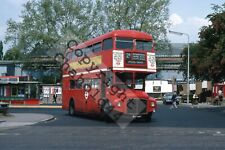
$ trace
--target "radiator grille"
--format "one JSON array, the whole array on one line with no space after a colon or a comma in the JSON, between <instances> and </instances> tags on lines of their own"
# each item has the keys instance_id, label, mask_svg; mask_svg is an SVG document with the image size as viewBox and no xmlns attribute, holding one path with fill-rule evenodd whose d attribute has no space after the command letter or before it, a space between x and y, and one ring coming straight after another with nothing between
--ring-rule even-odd
<instances>
[{"instance_id":1,"label":"radiator grille","mask_svg":"<svg viewBox=\"0 0 225 150\"><path fill-rule=\"evenodd\" d=\"M143 114L147 112L147 100L143 99L129 99L127 103L127 113L129 114L133 114L138 115Z\"/></svg>"}]
</instances>

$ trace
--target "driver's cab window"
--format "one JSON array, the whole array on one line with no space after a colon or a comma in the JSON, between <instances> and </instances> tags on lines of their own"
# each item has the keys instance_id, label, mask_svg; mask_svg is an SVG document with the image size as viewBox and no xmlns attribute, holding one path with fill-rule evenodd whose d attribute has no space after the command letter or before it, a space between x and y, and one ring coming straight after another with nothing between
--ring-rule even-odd
<instances>
[{"instance_id":1,"label":"driver's cab window","mask_svg":"<svg viewBox=\"0 0 225 150\"><path fill-rule=\"evenodd\" d=\"M116 80L115 81L118 86L121 86L121 88L133 88L133 73L123 73L125 72L121 73L120 72L116 73Z\"/></svg>"},{"instance_id":2,"label":"driver's cab window","mask_svg":"<svg viewBox=\"0 0 225 150\"><path fill-rule=\"evenodd\" d=\"M146 75L141 73L137 73L136 75L135 73L135 82L134 80L135 84L135 87L134 88L138 90L145 90L145 81Z\"/></svg>"},{"instance_id":3,"label":"driver's cab window","mask_svg":"<svg viewBox=\"0 0 225 150\"><path fill-rule=\"evenodd\" d=\"M144 81L143 79L136 79L135 82L135 89L142 90L143 89Z\"/></svg>"}]
</instances>

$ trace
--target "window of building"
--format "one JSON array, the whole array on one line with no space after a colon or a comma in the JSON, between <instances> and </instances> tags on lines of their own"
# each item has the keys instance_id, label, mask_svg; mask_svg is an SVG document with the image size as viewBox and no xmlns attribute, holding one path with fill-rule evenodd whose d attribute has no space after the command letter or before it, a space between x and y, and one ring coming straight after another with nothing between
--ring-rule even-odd
<instances>
[{"instance_id":1,"label":"window of building","mask_svg":"<svg viewBox=\"0 0 225 150\"><path fill-rule=\"evenodd\" d=\"M103 48L101 49L105 50L109 50L113 48L113 42L112 38L110 38L103 41Z\"/></svg>"},{"instance_id":2,"label":"window of building","mask_svg":"<svg viewBox=\"0 0 225 150\"><path fill-rule=\"evenodd\" d=\"M19 86L18 89L18 96L21 97L25 97L25 87L23 86Z\"/></svg>"},{"instance_id":3,"label":"window of building","mask_svg":"<svg viewBox=\"0 0 225 150\"><path fill-rule=\"evenodd\" d=\"M19 81L28 81L28 76L21 76L23 77L19 77Z\"/></svg>"},{"instance_id":4,"label":"window of building","mask_svg":"<svg viewBox=\"0 0 225 150\"><path fill-rule=\"evenodd\" d=\"M0 96L5 96L5 87L2 85L0 85Z\"/></svg>"},{"instance_id":5,"label":"window of building","mask_svg":"<svg viewBox=\"0 0 225 150\"><path fill-rule=\"evenodd\" d=\"M117 38L116 41L116 48L119 49L133 49L133 39L125 38Z\"/></svg>"},{"instance_id":6,"label":"window of building","mask_svg":"<svg viewBox=\"0 0 225 150\"><path fill-rule=\"evenodd\" d=\"M9 78L9 81L14 81L14 82L18 81L18 78Z\"/></svg>"},{"instance_id":7,"label":"window of building","mask_svg":"<svg viewBox=\"0 0 225 150\"><path fill-rule=\"evenodd\" d=\"M11 96L17 96L18 94L18 87L16 86L12 86L11 89Z\"/></svg>"},{"instance_id":8,"label":"window of building","mask_svg":"<svg viewBox=\"0 0 225 150\"><path fill-rule=\"evenodd\" d=\"M146 41L136 40L136 49L139 50L151 50L152 48L152 42L148 41Z\"/></svg>"}]
</instances>

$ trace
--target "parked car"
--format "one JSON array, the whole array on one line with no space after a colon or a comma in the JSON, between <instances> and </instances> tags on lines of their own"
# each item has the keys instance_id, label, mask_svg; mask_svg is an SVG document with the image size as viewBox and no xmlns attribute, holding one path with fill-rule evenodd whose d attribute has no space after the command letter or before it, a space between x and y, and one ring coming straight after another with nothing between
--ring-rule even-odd
<instances>
[{"instance_id":1,"label":"parked car","mask_svg":"<svg viewBox=\"0 0 225 150\"><path fill-rule=\"evenodd\" d=\"M172 104L172 99L173 93L165 93L162 100L163 100L163 104ZM181 96L176 96L176 103L178 106L179 102L180 104Z\"/></svg>"}]
</instances>

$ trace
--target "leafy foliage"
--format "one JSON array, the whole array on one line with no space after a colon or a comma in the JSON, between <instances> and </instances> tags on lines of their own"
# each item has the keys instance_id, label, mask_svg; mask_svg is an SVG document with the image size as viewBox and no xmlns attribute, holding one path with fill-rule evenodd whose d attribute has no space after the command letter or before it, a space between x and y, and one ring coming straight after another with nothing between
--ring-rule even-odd
<instances>
[{"instance_id":1,"label":"leafy foliage","mask_svg":"<svg viewBox=\"0 0 225 150\"><path fill-rule=\"evenodd\" d=\"M91 27L91 22L86 21L89 19L93 5L93 2L87 2L84 0L79 1L75 0L33 0L28 2L24 5L24 9L21 17L23 22L16 22L12 20L8 20L8 26L6 38L6 42L12 42L12 46L16 46L27 54L36 55L52 55L55 51L59 51L63 49L63 48L70 39L77 38L80 40L85 40L90 33Z\"/></svg>"},{"instance_id":2,"label":"leafy foliage","mask_svg":"<svg viewBox=\"0 0 225 150\"><path fill-rule=\"evenodd\" d=\"M200 39L199 43L190 46L190 73L197 79L204 80L204 79L208 80L212 80L215 82L224 81L225 77L225 67L224 69L225 63L225 3L221 6L216 5L213 7L214 13L208 15L207 17L211 23L210 25L202 27L202 28L199 34ZM187 59L188 58L184 57L184 63L181 67L185 67L186 61L187 63ZM183 54L187 54L187 49L185 49Z\"/></svg>"},{"instance_id":3,"label":"leafy foliage","mask_svg":"<svg viewBox=\"0 0 225 150\"><path fill-rule=\"evenodd\" d=\"M131 29L148 32L152 34L157 42L168 43L167 39L165 38L168 18L168 8L169 0L142 0L138 1L134 0L102 0L104 1L97 0L93 1L79 0L31 0L24 5L24 9L21 16L22 20L21 22L16 22L12 20L8 20L8 27L5 41L12 44L11 47L17 47L22 50L25 54L34 55L51 55L57 51L61 51L65 48L66 42L72 39L75 39L79 41L83 41L93 37L93 36L97 36L112 30L119 29Z\"/></svg>"},{"instance_id":4,"label":"leafy foliage","mask_svg":"<svg viewBox=\"0 0 225 150\"><path fill-rule=\"evenodd\" d=\"M157 44L158 42L157 48L160 48L160 46L164 48L169 45L168 44L168 40L166 38L166 30L168 26L169 25L167 21L168 19L168 11L169 0L138 0L140 1L134 0L107 0L103 2L104 12L104 18L105 18L103 23L106 24L106 28L104 25L103 27L108 30L123 29L129 29L143 31L153 35L153 36L156 41Z\"/></svg>"},{"instance_id":5,"label":"leafy foliage","mask_svg":"<svg viewBox=\"0 0 225 150\"><path fill-rule=\"evenodd\" d=\"M18 48L12 48L8 50L4 56L4 60L21 60L23 58L23 54L21 52Z\"/></svg>"}]
</instances>

